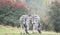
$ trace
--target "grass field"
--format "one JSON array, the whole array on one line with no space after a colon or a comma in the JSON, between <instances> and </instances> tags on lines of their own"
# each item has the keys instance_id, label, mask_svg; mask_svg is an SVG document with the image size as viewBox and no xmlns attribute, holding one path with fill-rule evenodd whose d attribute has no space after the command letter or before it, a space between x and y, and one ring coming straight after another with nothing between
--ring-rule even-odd
<instances>
[{"instance_id":1,"label":"grass field","mask_svg":"<svg viewBox=\"0 0 60 35\"><path fill-rule=\"evenodd\" d=\"M20 34L21 30L20 32L20 28L15 27L3 26L0 25L0 35L60 35L60 33L50 32L48 32L42 31L42 34L36 33L32 34L34 33L26 34Z\"/></svg>"}]
</instances>

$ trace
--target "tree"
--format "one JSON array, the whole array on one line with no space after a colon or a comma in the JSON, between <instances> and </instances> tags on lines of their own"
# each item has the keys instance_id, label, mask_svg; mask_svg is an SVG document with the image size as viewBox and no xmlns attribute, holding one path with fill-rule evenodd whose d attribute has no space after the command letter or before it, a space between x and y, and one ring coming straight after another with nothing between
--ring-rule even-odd
<instances>
[{"instance_id":1,"label":"tree","mask_svg":"<svg viewBox=\"0 0 60 35\"><path fill-rule=\"evenodd\" d=\"M22 2L17 2L15 3L9 0L5 0L4 2L4 0L0 0L0 24L8 25L13 26L19 26L20 24L18 22L20 16L28 12L28 9L26 5Z\"/></svg>"},{"instance_id":2,"label":"tree","mask_svg":"<svg viewBox=\"0 0 60 35\"><path fill-rule=\"evenodd\" d=\"M56 0L54 3L53 1L50 7L49 16L52 16L50 18L50 22L52 22L54 30L54 31L59 32L60 32L60 2L59 2Z\"/></svg>"}]
</instances>

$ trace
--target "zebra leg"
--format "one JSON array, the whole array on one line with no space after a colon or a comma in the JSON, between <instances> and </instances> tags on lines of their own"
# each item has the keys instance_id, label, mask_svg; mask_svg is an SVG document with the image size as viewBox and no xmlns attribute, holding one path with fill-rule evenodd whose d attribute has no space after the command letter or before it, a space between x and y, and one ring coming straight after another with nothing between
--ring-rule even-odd
<instances>
[{"instance_id":1,"label":"zebra leg","mask_svg":"<svg viewBox=\"0 0 60 35\"><path fill-rule=\"evenodd\" d=\"M39 23L37 28L39 29L37 29L40 34L41 32L41 27L40 23Z\"/></svg>"},{"instance_id":2,"label":"zebra leg","mask_svg":"<svg viewBox=\"0 0 60 35\"><path fill-rule=\"evenodd\" d=\"M41 30L38 29L38 32L41 33Z\"/></svg>"},{"instance_id":3,"label":"zebra leg","mask_svg":"<svg viewBox=\"0 0 60 35\"><path fill-rule=\"evenodd\" d=\"M29 34L27 28L25 28L25 32L28 34Z\"/></svg>"},{"instance_id":4,"label":"zebra leg","mask_svg":"<svg viewBox=\"0 0 60 35\"><path fill-rule=\"evenodd\" d=\"M29 34L28 29L29 27L25 24L24 23L25 31L28 35Z\"/></svg>"},{"instance_id":5,"label":"zebra leg","mask_svg":"<svg viewBox=\"0 0 60 35\"><path fill-rule=\"evenodd\" d=\"M35 24L33 24L33 33L35 33Z\"/></svg>"},{"instance_id":6,"label":"zebra leg","mask_svg":"<svg viewBox=\"0 0 60 35\"><path fill-rule=\"evenodd\" d=\"M21 35L23 32L23 27L24 26L20 25Z\"/></svg>"}]
</instances>

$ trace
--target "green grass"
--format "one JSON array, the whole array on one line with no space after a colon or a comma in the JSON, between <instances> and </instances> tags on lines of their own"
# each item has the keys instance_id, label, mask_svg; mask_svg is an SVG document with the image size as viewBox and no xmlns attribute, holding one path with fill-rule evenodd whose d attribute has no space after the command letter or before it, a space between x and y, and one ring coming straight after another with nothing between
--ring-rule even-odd
<instances>
[{"instance_id":1,"label":"green grass","mask_svg":"<svg viewBox=\"0 0 60 35\"><path fill-rule=\"evenodd\" d=\"M0 27L0 35L60 35L60 33L50 32L46 32L42 31L42 34L36 33L32 34L34 33L27 34L23 34L19 33L21 32L19 28L12 28Z\"/></svg>"}]
</instances>

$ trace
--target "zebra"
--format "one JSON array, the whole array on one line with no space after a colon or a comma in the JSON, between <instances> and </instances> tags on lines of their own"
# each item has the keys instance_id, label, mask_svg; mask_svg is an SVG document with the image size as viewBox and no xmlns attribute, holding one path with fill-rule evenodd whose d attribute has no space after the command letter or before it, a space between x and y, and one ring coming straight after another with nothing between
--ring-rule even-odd
<instances>
[{"instance_id":1,"label":"zebra","mask_svg":"<svg viewBox=\"0 0 60 35\"><path fill-rule=\"evenodd\" d=\"M31 15L30 17L29 15L23 15L20 17L19 22L20 22L21 31L23 29L23 26L26 33L29 34L29 28L30 27L29 24L31 24L33 26L33 33L35 32L35 29L37 29L38 32L41 33L42 26L41 26L40 19L38 15ZM32 22L30 23L30 22ZM22 32L23 32L23 31Z\"/></svg>"},{"instance_id":2,"label":"zebra","mask_svg":"<svg viewBox=\"0 0 60 35\"><path fill-rule=\"evenodd\" d=\"M29 34L28 30L29 30L29 16L28 15L22 15L19 20L20 23L21 31L23 28L23 26L26 33ZM22 31L22 32L24 32Z\"/></svg>"},{"instance_id":3,"label":"zebra","mask_svg":"<svg viewBox=\"0 0 60 35\"><path fill-rule=\"evenodd\" d=\"M38 15L32 15L30 18L30 20L33 25L33 33L34 33L36 29L39 33L41 33L42 25L41 27L40 19Z\"/></svg>"}]
</instances>

